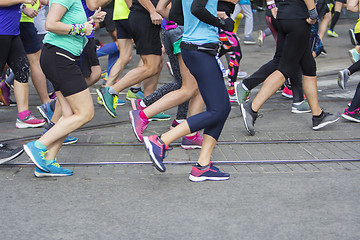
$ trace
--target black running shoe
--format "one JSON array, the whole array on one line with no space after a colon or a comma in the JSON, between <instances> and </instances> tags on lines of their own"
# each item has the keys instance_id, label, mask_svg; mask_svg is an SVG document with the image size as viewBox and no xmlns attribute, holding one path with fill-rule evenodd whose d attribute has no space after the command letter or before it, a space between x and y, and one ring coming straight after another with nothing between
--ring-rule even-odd
<instances>
[{"instance_id":1,"label":"black running shoe","mask_svg":"<svg viewBox=\"0 0 360 240\"><path fill-rule=\"evenodd\" d=\"M256 120L258 116L258 113L254 113L251 108L251 102L244 102L246 103L241 103L240 107L242 114L243 119L246 130L248 131L251 136L255 135L254 125Z\"/></svg>"},{"instance_id":2,"label":"black running shoe","mask_svg":"<svg viewBox=\"0 0 360 240\"><path fill-rule=\"evenodd\" d=\"M331 114L327 112L323 112L322 117L314 117L312 118L313 126L313 130L318 130L324 127L329 124L336 122L340 117L340 115L339 113L333 114Z\"/></svg>"},{"instance_id":3,"label":"black running shoe","mask_svg":"<svg viewBox=\"0 0 360 240\"><path fill-rule=\"evenodd\" d=\"M11 160L15 158L23 153L23 148L21 147L15 148L17 149L12 149L8 148L6 144L0 144L0 164L4 163Z\"/></svg>"}]
</instances>

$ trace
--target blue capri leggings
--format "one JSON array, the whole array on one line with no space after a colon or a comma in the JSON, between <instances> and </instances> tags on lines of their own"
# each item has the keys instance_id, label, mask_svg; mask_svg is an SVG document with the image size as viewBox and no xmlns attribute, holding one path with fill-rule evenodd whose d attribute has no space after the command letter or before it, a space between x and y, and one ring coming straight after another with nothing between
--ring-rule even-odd
<instances>
[{"instance_id":1,"label":"blue capri leggings","mask_svg":"<svg viewBox=\"0 0 360 240\"><path fill-rule=\"evenodd\" d=\"M187 67L196 80L201 94L206 106L206 111L190 117L186 119L192 133L204 129L204 134L211 135L214 139L218 140L219 137L231 109L229 98L221 70L220 69L214 56L207 53L195 50L182 49L181 51L183 59Z\"/></svg>"}]
</instances>

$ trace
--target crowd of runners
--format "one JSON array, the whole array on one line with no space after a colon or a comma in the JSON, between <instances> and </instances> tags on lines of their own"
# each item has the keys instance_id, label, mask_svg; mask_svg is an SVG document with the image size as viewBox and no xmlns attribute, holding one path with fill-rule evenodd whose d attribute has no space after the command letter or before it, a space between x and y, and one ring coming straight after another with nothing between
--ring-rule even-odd
<instances>
[{"instance_id":1,"label":"crowd of runners","mask_svg":"<svg viewBox=\"0 0 360 240\"><path fill-rule=\"evenodd\" d=\"M312 130L318 130L340 119L340 113L329 113L322 110L318 98L315 56L326 53L322 41L325 33L332 37L339 37L333 30L346 0L337 0L333 3L329 0L266 0L266 22L268 29L259 31L257 41L251 39L252 25L252 14L250 2L233 0L29 0L1 0L0 5L0 68L2 72L0 87L0 103L5 106L17 106L16 128L45 127L40 138L14 150L0 143L0 164L16 157L25 151L36 166L34 173L36 177L70 176L74 171L61 167L55 160L62 145L75 143L79 140L70 134L90 121L94 115L94 107L89 88L102 79L101 87L97 89L97 103L103 106L112 118L117 118L116 108L126 103L118 94L127 89L126 99L131 101L132 110L128 114L135 138L144 144L156 169L165 173L166 168L163 162L172 142L180 138L182 149L201 149L197 162L192 168L189 177L191 181L217 180L229 180L230 174L223 172L211 162L211 155L231 109L231 102L239 104L245 128L250 135L255 135L255 122L261 107L277 90L282 89L283 95L293 99L292 113L312 112ZM244 44L257 44L261 47L266 37L272 34L276 43L274 57L247 78L245 72L240 71L242 56L236 23L244 14L246 19ZM355 47L349 51L353 65L339 72L338 83L340 88L345 89L350 76L360 69L360 23L348 31ZM151 121L168 120L172 117L163 111L177 106L177 113L168 131L159 135L146 136L146 129ZM345 119L360 123L360 82L352 100L341 115ZM29 80L30 76L42 104L37 108L44 119L37 119L29 109ZM175 81L158 87L159 76L164 65L170 69ZM104 26L113 41L102 46L95 37L94 31ZM138 65L126 73L121 74L132 58L133 46L140 57ZM347 0L346 9L355 12L359 12L359 0ZM108 67L102 71L98 57L108 55ZM261 89L254 99L249 99L250 90L262 83ZM221 59L224 55L227 62L224 67ZM163 62L165 53L170 62ZM238 82L239 77L246 79ZM330 29L326 29L331 20Z\"/></svg>"}]
</instances>

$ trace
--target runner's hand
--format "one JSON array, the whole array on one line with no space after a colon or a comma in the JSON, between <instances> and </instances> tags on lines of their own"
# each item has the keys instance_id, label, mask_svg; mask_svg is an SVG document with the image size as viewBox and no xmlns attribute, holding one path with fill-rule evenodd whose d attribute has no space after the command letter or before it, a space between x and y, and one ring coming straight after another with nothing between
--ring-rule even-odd
<instances>
[{"instance_id":1,"label":"runner's hand","mask_svg":"<svg viewBox=\"0 0 360 240\"><path fill-rule=\"evenodd\" d=\"M84 23L86 30L86 36L87 36L91 35L92 31L96 28L93 26L94 20L92 19L89 21Z\"/></svg>"},{"instance_id":2,"label":"runner's hand","mask_svg":"<svg viewBox=\"0 0 360 240\"><path fill-rule=\"evenodd\" d=\"M160 14L155 11L151 13L150 12L150 16L152 23L152 24L157 25L161 25L162 23L163 18L162 17Z\"/></svg>"},{"instance_id":3,"label":"runner's hand","mask_svg":"<svg viewBox=\"0 0 360 240\"><path fill-rule=\"evenodd\" d=\"M36 10L29 7L24 7L23 9L23 13L27 16L31 18L33 18L37 16L38 12Z\"/></svg>"},{"instance_id":4,"label":"runner's hand","mask_svg":"<svg viewBox=\"0 0 360 240\"><path fill-rule=\"evenodd\" d=\"M305 20L311 25L315 24L316 23L316 19L311 19L310 17Z\"/></svg>"},{"instance_id":5,"label":"runner's hand","mask_svg":"<svg viewBox=\"0 0 360 240\"><path fill-rule=\"evenodd\" d=\"M98 23L104 21L105 17L107 13L105 11L101 11L101 7L99 7L91 17L94 21L96 23Z\"/></svg>"}]
</instances>

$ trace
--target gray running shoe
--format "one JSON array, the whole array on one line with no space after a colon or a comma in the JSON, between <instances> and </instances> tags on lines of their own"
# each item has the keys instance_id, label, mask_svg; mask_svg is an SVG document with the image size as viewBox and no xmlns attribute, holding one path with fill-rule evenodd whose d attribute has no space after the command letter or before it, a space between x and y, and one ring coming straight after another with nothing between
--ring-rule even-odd
<instances>
[{"instance_id":1,"label":"gray running shoe","mask_svg":"<svg viewBox=\"0 0 360 240\"><path fill-rule=\"evenodd\" d=\"M235 92L237 101L239 105L245 102L246 102L247 99L250 93L250 91L246 91L242 86L242 82L236 82L234 88L235 86Z\"/></svg>"},{"instance_id":2,"label":"gray running shoe","mask_svg":"<svg viewBox=\"0 0 360 240\"><path fill-rule=\"evenodd\" d=\"M244 44L249 45L255 45L257 43L256 40L255 40L250 36L246 36L244 39Z\"/></svg>"},{"instance_id":3,"label":"gray running shoe","mask_svg":"<svg viewBox=\"0 0 360 240\"><path fill-rule=\"evenodd\" d=\"M331 114L327 112L323 112L323 116L318 118L313 117L312 119L313 125L313 130L318 130L328 125L329 124L336 122L340 117L340 115L339 113L333 114Z\"/></svg>"},{"instance_id":4,"label":"gray running shoe","mask_svg":"<svg viewBox=\"0 0 360 240\"><path fill-rule=\"evenodd\" d=\"M244 102L246 103L241 103L240 107L241 109L243 119L246 130L248 131L251 136L255 135L254 125L256 120L258 116L258 113L254 113L251 108L251 102Z\"/></svg>"},{"instance_id":5,"label":"gray running shoe","mask_svg":"<svg viewBox=\"0 0 360 240\"><path fill-rule=\"evenodd\" d=\"M339 71L338 76L338 85L341 89L345 89L347 81L348 81L350 77L348 69L343 69L345 70Z\"/></svg>"},{"instance_id":6,"label":"gray running shoe","mask_svg":"<svg viewBox=\"0 0 360 240\"><path fill-rule=\"evenodd\" d=\"M306 113L311 112L310 106L309 105L307 101L305 100L304 100L299 104L294 104L293 102L292 107L292 108L291 112L294 113Z\"/></svg>"}]
</instances>

